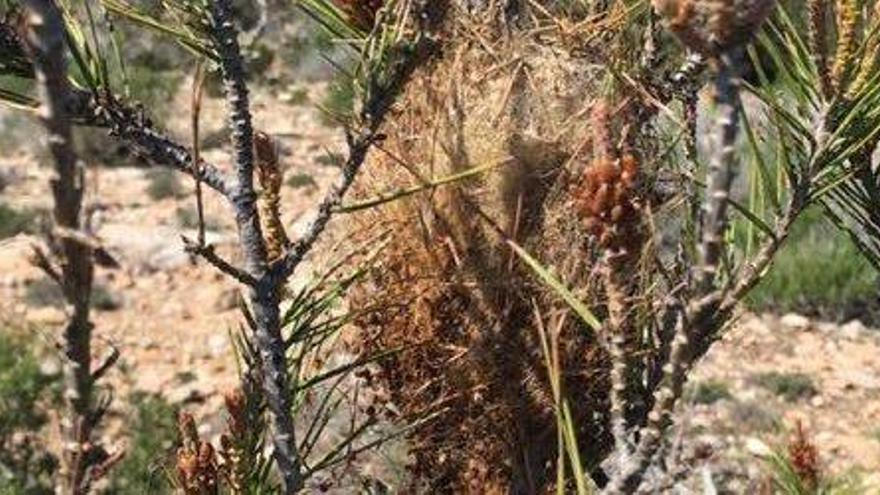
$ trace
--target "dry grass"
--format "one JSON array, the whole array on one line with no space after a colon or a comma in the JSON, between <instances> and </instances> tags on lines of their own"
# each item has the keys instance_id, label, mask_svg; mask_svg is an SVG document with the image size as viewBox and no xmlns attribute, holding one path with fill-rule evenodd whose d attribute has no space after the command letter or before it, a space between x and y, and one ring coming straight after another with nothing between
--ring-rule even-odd
<instances>
[{"instance_id":1,"label":"dry grass","mask_svg":"<svg viewBox=\"0 0 880 495\"><path fill-rule=\"evenodd\" d=\"M405 347L404 351L383 362L382 377L394 403L409 419L440 410L445 413L412 435L414 483L429 493L477 493L540 492L549 488L555 475L557 438L554 402L533 318L536 304L543 314L559 316L560 303L516 258L504 241L512 239L555 270L586 301L599 301L597 252L581 219L575 213L582 172L593 152L591 110L600 94L600 59L608 53L569 50L572 31L563 32L550 23L510 31L505 23L456 13L446 27L449 43L441 59L418 75L409 87L386 139L359 185L363 199L492 163L500 164L484 175L382 206L357 216L360 225L395 232L379 266L353 304L383 308L360 321L360 344L370 350ZM569 390L584 459L599 459L610 445L607 421L608 359L583 326L571 319L559 330L565 388Z\"/></svg>"}]
</instances>

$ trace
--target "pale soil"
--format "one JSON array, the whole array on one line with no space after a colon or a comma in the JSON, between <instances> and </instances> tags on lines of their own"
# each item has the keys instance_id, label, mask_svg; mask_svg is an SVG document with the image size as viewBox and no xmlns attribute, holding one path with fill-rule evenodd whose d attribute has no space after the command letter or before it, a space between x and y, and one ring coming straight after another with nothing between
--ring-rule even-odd
<instances>
[{"instance_id":1,"label":"pale soil","mask_svg":"<svg viewBox=\"0 0 880 495\"><path fill-rule=\"evenodd\" d=\"M745 316L697 369L695 382L712 380L725 384L731 397L708 405L688 405L683 415L684 462L707 468L718 485L735 493L756 486L763 477L763 464L756 455L762 442L772 447L781 446L794 423L801 419L812 433L831 472L859 471L872 491L880 490L880 339L880 333L854 325L842 327L787 318L785 324L774 317ZM123 265L119 270L99 269L97 281L122 301L119 310L94 312L98 347L111 343L122 351L121 365L108 377L121 398L135 389L160 394L172 402L194 410L202 417L215 417L224 391L234 386L236 369L228 334L239 325L235 286L204 263L195 263L182 253L180 233L194 234L178 225L177 208L193 209L193 196L152 202L144 192L148 184L144 169L118 168L90 172L89 181L98 188L103 209L95 219L96 234ZM254 105L256 127L279 133L288 175L309 174L319 187L283 188L284 219L294 235L324 188L334 179L337 169L314 161L329 150L340 151L341 131L319 125L315 109L281 104L257 94ZM23 236L0 242L0 314L5 321L28 321L48 340L65 316L59 309L28 304L25 294L43 275L26 261L31 238ZM0 170L14 170L17 177L0 196L4 203L49 208L47 185L50 169L36 165L35 157L27 152L0 156ZM757 384L755 376L769 370L803 373L811 377L818 394L788 402ZM235 231L219 198L207 194L208 219L214 225L209 238L234 259ZM173 105L180 110L171 123L173 133L187 142L187 101L183 95ZM206 105L205 120L219 129L223 106L216 100ZM229 158L220 150L206 150L205 157L223 167ZM184 178L180 181L190 190L190 182Z\"/></svg>"},{"instance_id":2,"label":"pale soil","mask_svg":"<svg viewBox=\"0 0 880 495\"><path fill-rule=\"evenodd\" d=\"M841 325L814 322L790 313L782 317L748 315L715 347L693 376L693 383L713 381L727 385L730 397L708 405L689 404L682 417L688 445L684 449L697 465L707 466L720 486L728 485L734 493L754 488L764 478L762 457L765 449L784 450L792 430L800 420L812 437L827 473L837 476L853 476L861 481L861 488L856 492L880 493L880 343L880 331L867 328L857 321ZM787 399L769 390L761 378L770 372L806 375L815 391L796 398Z\"/></svg>"},{"instance_id":3,"label":"pale soil","mask_svg":"<svg viewBox=\"0 0 880 495\"><path fill-rule=\"evenodd\" d=\"M228 333L237 329L240 321L237 305L238 287L208 265L184 254L181 233L195 239L195 229L182 227L177 210L195 211L192 180L180 177L186 196L153 201L145 192L149 184L147 168L90 168L88 173L89 189L97 190L101 208L93 219L94 233L122 266L118 269L98 268L95 284L105 287L122 305L115 311L94 311L96 346L105 347L111 343L122 351L121 363L108 379L122 396L134 390L161 394L171 401L205 413L218 411L222 393L236 384L236 365ZM293 236L309 221L310 210L339 172L320 158L330 152L341 152L342 130L318 124L317 110L310 106L279 105L276 98L257 94L253 98L254 123L258 129L271 129L281 147L286 177L302 174L312 177L314 184L296 188L284 187L282 195L283 219ZM48 339L65 318L60 308L28 304L28 288L44 282L45 275L27 261L34 238L21 235L0 242L0 315L4 321L30 322ZM40 158L27 149L0 156L0 170L15 178L0 195L0 200L15 207L47 210L52 206L47 184L52 169L37 164ZM208 238L224 256L237 261L236 232L229 211L221 197L204 188ZM183 94L172 106L186 110L172 116L170 132L183 142L188 142L188 104ZM203 136L222 128L222 101L207 100L203 112L204 125ZM202 156L222 168L228 168L228 155L221 149L209 149ZM316 98L320 97L322 86L311 88ZM308 276L308 268L304 265L302 276Z\"/></svg>"}]
</instances>

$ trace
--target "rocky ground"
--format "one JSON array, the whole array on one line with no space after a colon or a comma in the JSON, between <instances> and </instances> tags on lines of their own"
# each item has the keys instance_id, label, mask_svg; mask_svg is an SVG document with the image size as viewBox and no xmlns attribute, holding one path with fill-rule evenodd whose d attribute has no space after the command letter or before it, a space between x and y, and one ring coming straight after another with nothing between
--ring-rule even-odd
<instances>
[{"instance_id":1,"label":"rocky ground","mask_svg":"<svg viewBox=\"0 0 880 495\"><path fill-rule=\"evenodd\" d=\"M812 435L831 474L860 473L865 491L880 490L880 357L880 334L855 321L842 325L818 323L796 315L781 316L745 316L696 370L679 434L682 441L681 460L733 494L757 487L767 474L760 458L769 449L782 448L789 431L800 420ZM181 248L180 233L193 235L194 202L189 181L180 180L181 191L157 201L150 199L149 189L157 180L147 168L92 168L88 180L100 199L93 221L95 233L119 260L122 268L98 270L101 302L94 318L99 347L115 346L122 351L121 364L109 379L121 397L136 390L160 394L176 405L183 405L208 418L219 408L222 392L235 384L235 366L228 333L238 325L237 288L211 268L188 257ZM326 156L341 146L340 130L322 125L312 107L283 104L257 93L254 100L256 127L274 131L283 151L287 182L283 195L284 219L294 233L303 225L310 208L337 173ZM56 306L58 298L39 271L30 265L27 258L34 238L23 235L0 242L0 314L5 321L28 322L48 340L65 315ZM0 200L17 208L47 209L51 203L46 189L50 171L28 150L0 155L0 170L7 183ZM234 229L219 198L207 194L209 240L234 257ZM204 122L216 122L204 134L221 133L221 102L208 101ZM188 136L186 111L172 119L172 132L179 136ZM221 165L229 159L220 146L205 150L206 158ZM172 107L187 108L185 94Z\"/></svg>"},{"instance_id":2,"label":"rocky ground","mask_svg":"<svg viewBox=\"0 0 880 495\"><path fill-rule=\"evenodd\" d=\"M829 476L858 481L854 493L877 493L880 488L880 359L880 332L866 327L857 320L841 325L811 321L797 314L744 316L699 366L694 374L679 433L684 437L682 452L688 463L699 467L730 494L753 491L766 480L766 457L769 451L784 451L794 429L801 422L818 449L821 463Z\"/></svg>"},{"instance_id":3,"label":"rocky ground","mask_svg":"<svg viewBox=\"0 0 880 495\"><path fill-rule=\"evenodd\" d=\"M82 154L89 167L87 178L92 195L87 202L97 211L92 217L93 232L121 265L118 269L99 268L96 277L98 303L94 317L98 347L116 346L122 353L120 364L109 379L120 396L136 390L160 394L172 402L205 413L219 410L222 392L236 384L236 365L228 334L239 325L238 287L205 263L196 261L184 252L181 235L195 238L196 212L192 181L182 176L175 180L160 170L133 167L97 168L96 157ZM281 150L287 183L282 192L283 219L293 235L308 222L310 210L339 172L328 157L341 149L341 130L320 124L319 112L310 105L285 105L257 92L253 104L255 127L272 130ZM23 234L0 241L0 314L3 321L26 322L48 335L64 320L58 292L28 260L35 237ZM52 206L47 186L51 171L30 149L0 155L0 173L6 178L0 201L21 210L46 211ZM236 232L224 200L206 189L205 196L207 238L223 255L236 259ZM203 110L203 134L218 143L202 152L206 159L222 167L228 162L222 127L222 102L208 99ZM188 111L171 118L171 132L186 142ZM172 107L188 108L185 91ZM311 89L319 97L323 88L317 86ZM309 276L306 266L300 275Z\"/></svg>"}]
</instances>

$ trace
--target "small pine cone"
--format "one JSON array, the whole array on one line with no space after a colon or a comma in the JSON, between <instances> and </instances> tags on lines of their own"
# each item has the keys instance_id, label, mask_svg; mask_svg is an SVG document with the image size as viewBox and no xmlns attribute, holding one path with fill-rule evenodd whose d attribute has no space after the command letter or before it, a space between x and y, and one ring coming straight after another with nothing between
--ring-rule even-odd
<instances>
[{"instance_id":1,"label":"small pine cone","mask_svg":"<svg viewBox=\"0 0 880 495\"><path fill-rule=\"evenodd\" d=\"M358 28L364 31L372 30L375 23L377 13L383 6L384 0L336 0L337 4L347 17L349 22Z\"/></svg>"},{"instance_id":2,"label":"small pine cone","mask_svg":"<svg viewBox=\"0 0 880 495\"><path fill-rule=\"evenodd\" d=\"M832 82L838 94L842 94L848 84L852 71L854 58L858 49L859 41L857 34L858 26L861 20L861 3L857 0L838 0L837 5L837 14L838 34L837 47L831 74Z\"/></svg>"},{"instance_id":3,"label":"small pine cone","mask_svg":"<svg viewBox=\"0 0 880 495\"><path fill-rule=\"evenodd\" d=\"M247 423L247 401L243 392L239 389L235 389L224 394L224 403L228 414L227 425L230 434L237 438L243 437L246 433Z\"/></svg>"},{"instance_id":4,"label":"small pine cone","mask_svg":"<svg viewBox=\"0 0 880 495\"><path fill-rule=\"evenodd\" d=\"M804 486L811 490L816 490L819 485L819 481L821 477L821 470L818 450L808 436L802 423L798 421L794 434L791 439L788 446L788 453L790 462L794 472Z\"/></svg>"},{"instance_id":5,"label":"small pine cone","mask_svg":"<svg viewBox=\"0 0 880 495\"><path fill-rule=\"evenodd\" d=\"M652 0L656 10L664 19L669 29L690 49L707 56L717 56L725 52L748 43L761 27L775 4L775 0Z\"/></svg>"},{"instance_id":6,"label":"small pine cone","mask_svg":"<svg viewBox=\"0 0 880 495\"><path fill-rule=\"evenodd\" d=\"M266 133L258 132L254 136L255 163L257 171L257 177L262 189L258 204L262 229L269 259L274 260L280 257L289 241L280 216L280 192L283 180L283 175L280 169L279 160L274 141Z\"/></svg>"},{"instance_id":7,"label":"small pine cone","mask_svg":"<svg viewBox=\"0 0 880 495\"><path fill-rule=\"evenodd\" d=\"M827 23L828 5L826 0L809 0L809 33L810 51L818 71L822 91L824 96L829 100L832 96L832 86L828 60L828 51L827 40L828 36Z\"/></svg>"},{"instance_id":8,"label":"small pine cone","mask_svg":"<svg viewBox=\"0 0 880 495\"><path fill-rule=\"evenodd\" d=\"M640 252L643 239L641 224L641 208L637 198L636 186L638 175L638 161L631 155L626 155L614 162L604 158L598 159L585 171L580 190L574 193L578 211L583 220L585 229L597 241L599 246L616 254L615 259L626 261Z\"/></svg>"},{"instance_id":9,"label":"small pine cone","mask_svg":"<svg viewBox=\"0 0 880 495\"><path fill-rule=\"evenodd\" d=\"M198 453L182 448L177 452L176 461L177 476L180 484L186 490L188 485L192 484L190 480L195 480L198 475Z\"/></svg>"}]
</instances>

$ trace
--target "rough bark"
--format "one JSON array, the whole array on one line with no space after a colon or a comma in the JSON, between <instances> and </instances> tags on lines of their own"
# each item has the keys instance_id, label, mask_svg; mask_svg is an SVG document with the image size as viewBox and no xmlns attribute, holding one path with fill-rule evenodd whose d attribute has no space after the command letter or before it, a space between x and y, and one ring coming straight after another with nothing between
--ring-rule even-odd
<instances>
[{"instance_id":1,"label":"rough bark","mask_svg":"<svg viewBox=\"0 0 880 495\"><path fill-rule=\"evenodd\" d=\"M87 493L89 482L90 456L88 450L97 417L93 407L93 378L91 368L91 334L93 326L89 320L90 300L94 269L91 248L73 236L61 235L54 239L53 248L61 259L60 283L68 306L69 318L64 328L61 347L64 355L64 396L67 407L62 423L63 448L61 478L57 492L67 494ZM50 182L54 201L53 220L58 230L77 232L81 227L81 214L84 190L84 171L72 145L70 120L66 112L66 103L69 91L64 60L65 34L61 14L52 0L29 0L27 4L28 35L26 41L34 62L41 99L40 118L48 133L48 145L54 164L54 176Z\"/></svg>"},{"instance_id":2,"label":"rough bark","mask_svg":"<svg viewBox=\"0 0 880 495\"><path fill-rule=\"evenodd\" d=\"M212 30L216 49L219 54L232 138L236 184L230 187L228 196L234 208L239 234L239 239L245 259L245 270L257 281L249 289L248 296L255 325L255 340L260 353L264 388L272 430L273 455L283 481L283 493L290 494L298 492L304 486L302 463L298 449L291 409L291 379L287 365L284 340L282 336L279 303L282 278L273 276L268 271L268 258L258 213L257 196L254 187L254 169L253 130L245 70L233 22L230 0L218 0L212 4Z\"/></svg>"},{"instance_id":3,"label":"rough bark","mask_svg":"<svg viewBox=\"0 0 880 495\"><path fill-rule=\"evenodd\" d=\"M737 162L736 149L736 140L739 129L740 106L739 97L740 82L737 71L740 66L740 56L727 54L718 59L718 74L716 78L714 100L719 113L717 123L718 127L708 169L707 185L702 230L702 241L699 253L699 268L700 272L697 276L697 288L703 294L708 294L713 289L724 254L724 236L728 225L727 216L730 192Z\"/></svg>"}]
</instances>

